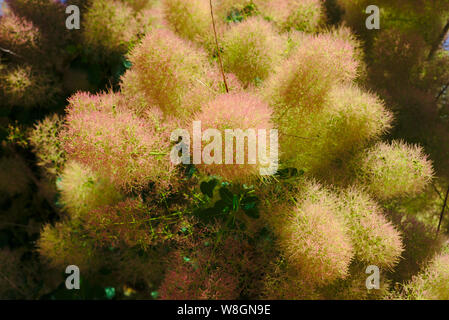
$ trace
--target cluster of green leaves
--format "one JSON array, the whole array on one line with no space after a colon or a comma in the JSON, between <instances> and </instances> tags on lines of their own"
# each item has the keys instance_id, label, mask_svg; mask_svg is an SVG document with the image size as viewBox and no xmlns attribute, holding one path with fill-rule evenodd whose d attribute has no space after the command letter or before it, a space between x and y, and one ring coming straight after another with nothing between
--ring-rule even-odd
<instances>
[{"instance_id":1,"label":"cluster of green leaves","mask_svg":"<svg viewBox=\"0 0 449 320\"><path fill-rule=\"evenodd\" d=\"M222 182L217 178L214 177L209 180L201 182L200 189L203 196L203 207L199 208L193 214L205 222L209 222L213 219L218 219L226 222L227 227L232 228L238 227L245 229L246 227L244 222L241 218L242 214L252 219L258 219L260 215L258 206L259 200L255 193L254 186L234 186L228 182Z\"/></svg>"},{"instance_id":2,"label":"cluster of green leaves","mask_svg":"<svg viewBox=\"0 0 449 320\"><path fill-rule=\"evenodd\" d=\"M242 9L233 8L231 9L226 17L226 22L229 23L236 23L244 21L247 18L256 15L258 12L257 8L255 4L251 2L243 7Z\"/></svg>"}]
</instances>

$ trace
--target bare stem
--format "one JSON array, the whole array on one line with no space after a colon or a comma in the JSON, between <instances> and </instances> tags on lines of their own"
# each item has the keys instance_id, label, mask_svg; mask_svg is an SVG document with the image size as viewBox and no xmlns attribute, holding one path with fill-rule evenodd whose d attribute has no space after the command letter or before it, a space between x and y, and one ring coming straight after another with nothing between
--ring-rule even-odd
<instances>
[{"instance_id":1,"label":"bare stem","mask_svg":"<svg viewBox=\"0 0 449 320\"><path fill-rule=\"evenodd\" d=\"M222 74L223 79L226 91L228 93L229 91L227 83L226 78L224 71L222 62L220 52L217 35L216 29L214 16L213 13L212 0L210 0L210 8L212 21L214 33L216 47L218 59L219 60L220 70Z\"/></svg>"},{"instance_id":2,"label":"bare stem","mask_svg":"<svg viewBox=\"0 0 449 320\"><path fill-rule=\"evenodd\" d=\"M427 59L428 61L432 59L434 56L434 55L439 48L442 42L444 41L447 34L449 30L449 21L447 21L447 22L437 39L434 43L430 51Z\"/></svg>"},{"instance_id":3,"label":"bare stem","mask_svg":"<svg viewBox=\"0 0 449 320\"><path fill-rule=\"evenodd\" d=\"M2 51L9 54L16 56L20 58L22 58L21 56L17 54L10 50L0 47L0 51Z\"/></svg>"},{"instance_id":4,"label":"bare stem","mask_svg":"<svg viewBox=\"0 0 449 320\"><path fill-rule=\"evenodd\" d=\"M449 82L444 86L443 87L435 99L435 100L437 103L440 98L448 88L449 86Z\"/></svg>"},{"instance_id":5,"label":"bare stem","mask_svg":"<svg viewBox=\"0 0 449 320\"><path fill-rule=\"evenodd\" d=\"M441 211L438 225L437 230L437 236L439 233L443 217L449 194L449 186L448 188L445 195L443 206Z\"/></svg>"}]
</instances>

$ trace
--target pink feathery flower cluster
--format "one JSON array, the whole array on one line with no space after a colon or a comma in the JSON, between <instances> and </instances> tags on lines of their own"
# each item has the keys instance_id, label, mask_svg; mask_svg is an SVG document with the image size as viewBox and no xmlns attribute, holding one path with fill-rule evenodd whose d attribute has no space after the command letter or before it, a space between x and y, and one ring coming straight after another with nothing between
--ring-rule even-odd
<instances>
[{"instance_id":1,"label":"pink feathery flower cluster","mask_svg":"<svg viewBox=\"0 0 449 320\"><path fill-rule=\"evenodd\" d=\"M146 249L152 243L153 235L151 231L151 224L149 219L155 216L154 209L147 208L138 200L132 199L128 199L115 205L101 207L93 210L89 214L85 216L85 227L88 233L95 241L99 246L106 247L128 247L139 246Z\"/></svg>"},{"instance_id":2,"label":"pink feathery flower cluster","mask_svg":"<svg viewBox=\"0 0 449 320\"><path fill-rule=\"evenodd\" d=\"M273 127L271 120L272 111L270 107L258 97L252 94L243 92L220 95L214 100L202 108L202 112L197 114L194 118L197 121L201 121L202 130L215 129L221 133L222 139L220 140L222 155L214 155L219 159L221 159L221 163L205 164L199 164L198 169L211 175L218 175L230 181L243 181L259 174L259 169L266 165L258 158L255 164L250 164L248 159L249 149L249 145L247 137L244 142L244 159L243 164L237 164L237 144L234 138L230 143L226 143L226 129L234 130L239 129L245 131L253 128L257 142L260 135L259 128L266 131L267 158L274 153L269 149L269 137L270 131ZM232 164L225 163L226 159L226 152L229 147L233 147Z\"/></svg>"},{"instance_id":3,"label":"pink feathery flower cluster","mask_svg":"<svg viewBox=\"0 0 449 320\"><path fill-rule=\"evenodd\" d=\"M221 241L205 236L215 228L206 228L199 230L182 242L182 248L175 251L168 257L167 272L159 290L162 299L237 299L241 296L259 294L260 289L263 285L261 281L266 271L266 267L271 256L264 249L256 248L247 241L235 235L225 236Z\"/></svg>"},{"instance_id":4,"label":"pink feathery flower cluster","mask_svg":"<svg viewBox=\"0 0 449 320\"><path fill-rule=\"evenodd\" d=\"M203 246L204 244L199 243L195 250L188 257L182 250L174 252L171 257L169 266L167 272L159 290L162 299L180 300L191 299L225 299L223 300L237 299L239 294L239 280L237 274L238 271L232 268L232 261L214 258L212 248ZM216 266L210 269L211 264Z\"/></svg>"},{"instance_id":5,"label":"pink feathery flower cluster","mask_svg":"<svg viewBox=\"0 0 449 320\"><path fill-rule=\"evenodd\" d=\"M271 80L268 84L268 93L271 103L276 106L280 114L284 113L286 109L291 108L296 115L299 110L318 110L323 106L329 91L332 86L339 83L352 81L356 78L359 63L356 59L353 45L348 41L341 39L336 39L330 34L321 34L317 36L303 36L300 43L291 56L283 65L277 73L273 75ZM291 121L287 114L286 121Z\"/></svg>"},{"instance_id":6,"label":"pink feathery flower cluster","mask_svg":"<svg viewBox=\"0 0 449 320\"><path fill-rule=\"evenodd\" d=\"M207 75L211 68L205 53L188 42L180 38L168 30L158 29L150 33L143 39L141 44L133 49L129 55L129 59L133 65L132 69L125 74L122 79L122 92L127 97L140 97L140 110L157 106L167 115L173 115L177 117L187 116L200 109L202 105L211 96L211 90Z\"/></svg>"},{"instance_id":7,"label":"pink feathery flower cluster","mask_svg":"<svg viewBox=\"0 0 449 320\"><path fill-rule=\"evenodd\" d=\"M296 30L311 33L316 32L321 24L322 24L325 16L321 0L280 0L274 1L256 0L256 3L260 5L261 10L266 16L270 17L276 26L282 31L287 31Z\"/></svg>"},{"instance_id":8,"label":"pink feathery flower cluster","mask_svg":"<svg viewBox=\"0 0 449 320\"><path fill-rule=\"evenodd\" d=\"M286 43L285 39L277 33L272 24L258 17L254 17L233 26L223 34L222 44L223 48L223 61L224 69L235 74L245 86L257 84L267 78L281 62L283 52L285 51Z\"/></svg>"},{"instance_id":9,"label":"pink feathery flower cluster","mask_svg":"<svg viewBox=\"0 0 449 320\"><path fill-rule=\"evenodd\" d=\"M33 23L17 16L11 13L1 17L0 30L0 47L5 48L20 56L27 56L36 53L40 37L40 30L34 26Z\"/></svg>"},{"instance_id":10,"label":"pink feathery flower cluster","mask_svg":"<svg viewBox=\"0 0 449 320\"><path fill-rule=\"evenodd\" d=\"M99 173L106 175L114 183L126 190L140 189L147 186L151 182L155 183L157 187L169 187L171 179L174 173L174 168L167 156L169 144L164 135L160 135L152 124L139 118L131 112L119 107L121 97L116 94L106 94L94 96L86 93L78 93L70 99L67 111L67 125L61 135L64 147L70 158L88 166Z\"/></svg>"}]
</instances>

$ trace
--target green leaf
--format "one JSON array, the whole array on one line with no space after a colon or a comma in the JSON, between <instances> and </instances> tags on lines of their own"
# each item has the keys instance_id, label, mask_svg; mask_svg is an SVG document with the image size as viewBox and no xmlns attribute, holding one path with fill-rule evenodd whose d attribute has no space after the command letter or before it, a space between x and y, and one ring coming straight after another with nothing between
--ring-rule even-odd
<instances>
[{"instance_id":1,"label":"green leaf","mask_svg":"<svg viewBox=\"0 0 449 320\"><path fill-rule=\"evenodd\" d=\"M242 209L245 211L250 211L258 208L256 208L256 207L259 200L256 196L246 196L242 201Z\"/></svg>"},{"instance_id":2,"label":"green leaf","mask_svg":"<svg viewBox=\"0 0 449 320\"><path fill-rule=\"evenodd\" d=\"M131 61L127 60L128 59L123 59L123 66L127 69L131 68L132 64Z\"/></svg>"},{"instance_id":3,"label":"green leaf","mask_svg":"<svg viewBox=\"0 0 449 320\"><path fill-rule=\"evenodd\" d=\"M116 291L114 287L107 287L103 290L105 290L106 298L110 300L114 298L116 293Z\"/></svg>"},{"instance_id":4,"label":"green leaf","mask_svg":"<svg viewBox=\"0 0 449 320\"><path fill-rule=\"evenodd\" d=\"M249 210L255 208L256 204L256 202L249 202L251 203L246 203L242 205L243 210Z\"/></svg>"},{"instance_id":5,"label":"green leaf","mask_svg":"<svg viewBox=\"0 0 449 320\"><path fill-rule=\"evenodd\" d=\"M238 211L239 207L239 199L237 195L235 193L233 196L233 211Z\"/></svg>"},{"instance_id":6,"label":"green leaf","mask_svg":"<svg viewBox=\"0 0 449 320\"><path fill-rule=\"evenodd\" d=\"M225 187L221 187L223 188L220 188L219 192L221 199L231 206L232 206L233 202L234 195L233 194L230 190Z\"/></svg>"},{"instance_id":7,"label":"green leaf","mask_svg":"<svg viewBox=\"0 0 449 320\"><path fill-rule=\"evenodd\" d=\"M302 170L301 169L299 173L296 168L284 168L286 169L281 169L275 174L281 179L286 179L299 176L304 174L304 171Z\"/></svg>"},{"instance_id":8,"label":"green leaf","mask_svg":"<svg viewBox=\"0 0 449 320\"><path fill-rule=\"evenodd\" d=\"M200 189L202 193L210 197L211 199L213 196L213 192L218 182L217 179L213 179L208 182L202 182L200 186Z\"/></svg>"}]
</instances>

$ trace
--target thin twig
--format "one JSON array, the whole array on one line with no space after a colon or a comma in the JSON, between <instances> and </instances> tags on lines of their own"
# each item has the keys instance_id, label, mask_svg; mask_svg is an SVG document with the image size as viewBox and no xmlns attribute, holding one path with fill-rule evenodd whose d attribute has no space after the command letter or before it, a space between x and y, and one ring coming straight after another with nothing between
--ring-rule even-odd
<instances>
[{"instance_id":1,"label":"thin twig","mask_svg":"<svg viewBox=\"0 0 449 320\"><path fill-rule=\"evenodd\" d=\"M439 99L448 88L449 86L449 81L442 89L439 93L435 99L435 102L438 102Z\"/></svg>"},{"instance_id":2,"label":"thin twig","mask_svg":"<svg viewBox=\"0 0 449 320\"><path fill-rule=\"evenodd\" d=\"M17 290L23 295L26 296L25 292L17 286L14 282L10 280L7 276L0 272L0 276L4 278L8 283L9 281L9 284Z\"/></svg>"},{"instance_id":3,"label":"thin twig","mask_svg":"<svg viewBox=\"0 0 449 320\"><path fill-rule=\"evenodd\" d=\"M437 236L438 236L440 229L446 206L449 194L449 185L448 187L445 196L443 206L441 211L438 225L437 230Z\"/></svg>"},{"instance_id":4,"label":"thin twig","mask_svg":"<svg viewBox=\"0 0 449 320\"><path fill-rule=\"evenodd\" d=\"M0 50L6 53L8 53L12 55L16 56L20 58L21 58L23 57L19 55L10 50L0 47Z\"/></svg>"},{"instance_id":5,"label":"thin twig","mask_svg":"<svg viewBox=\"0 0 449 320\"><path fill-rule=\"evenodd\" d=\"M214 33L215 40L217 53L218 58L220 67L220 71L221 71L225 87L227 94L229 91L227 83L226 78L224 71L222 62L220 52L217 35L216 29L214 16L213 13L212 0L210 0L210 8L212 21Z\"/></svg>"},{"instance_id":6,"label":"thin twig","mask_svg":"<svg viewBox=\"0 0 449 320\"><path fill-rule=\"evenodd\" d=\"M447 34L449 30L449 22L448 20L444 27L437 39L432 46L428 56L427 61L430 61L434 56L434 55L439 48L442 42L444 41Z\"/></svg>"},{"instance_id":7,"label":"thin twig","mask_svg":"<svg viewBox=\"0 0 449 320\"><path fill-rule=\"evenodd\" d=\"M431 184L435 191L438 195L441 200L443 200L443 198L440 192L436 186L435 186L434 182L431 182Z\"/></svg>"},{"instance_id":8,"label":"thin twig","mask_svg":"<svg viewBox=\"0 0 449 320\"><path fill-rule=\"evenodd\" d=\"M437 187L435 185L433 181L431 184L433 187L435 191L438 195L440 199L440 200L444 201L444 199ZM448 208L447 202L445 208Z\"/></svg>"}]
</instances>

